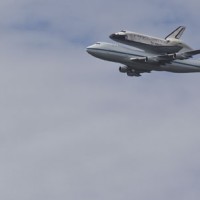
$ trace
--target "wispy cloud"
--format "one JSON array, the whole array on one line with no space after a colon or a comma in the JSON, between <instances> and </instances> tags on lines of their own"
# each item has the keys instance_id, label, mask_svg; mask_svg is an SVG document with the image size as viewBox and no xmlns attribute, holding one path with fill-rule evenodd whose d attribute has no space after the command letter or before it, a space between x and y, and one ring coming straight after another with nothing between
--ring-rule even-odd
<instances>
[{"instance_id":1,"label":"wispy cloud","mask_svg":"<svg viewBox=\"0 0 200 200\"><path fill-rule=\"evenodd\" d=\"M61 0L57 1L28 0L7 0L0 3L1 18L0 23L0 58L1 62L0 75L0 122L0 144L0 174L1 178L0 189L0 199L31 199L69 199L73 200L80 199L86 200L101 199L137 199L174 200L199 199L200 194L199 185L199 171L200 163L198 157L200 139L199 130L199 122L200 114L198 86L200 74L188 74L184 75L164 73L154 73L145 75L141 78L137 79L127 77L119 73L117 64L101 61L91 57L85 51L85 47L97 41L109 41L108 34L123 29L127 29L163 37L179 25L185 25L189 27L182 39L198 49L198 33L199 1L194 1L134 1L107 1L87 0L82 2Z\"/></svg>"}]
</instances>

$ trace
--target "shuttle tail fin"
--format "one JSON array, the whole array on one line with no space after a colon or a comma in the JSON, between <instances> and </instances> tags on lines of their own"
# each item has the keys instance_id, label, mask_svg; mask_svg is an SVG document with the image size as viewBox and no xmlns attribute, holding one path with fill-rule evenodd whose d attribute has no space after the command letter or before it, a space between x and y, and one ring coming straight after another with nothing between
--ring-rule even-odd
<instances>
[{"instance_id":1,"label":"shuttle tail fin","mask_svg":"<svg viewBox=\"0 0 200 200\"><path fill-rule=\"evenodd\" d=\"M187 28L184 26L180 26L176 29L165 38L166 39L171 38L180 39L180 38L185 30Z\"/></svg>"}]
</instances>

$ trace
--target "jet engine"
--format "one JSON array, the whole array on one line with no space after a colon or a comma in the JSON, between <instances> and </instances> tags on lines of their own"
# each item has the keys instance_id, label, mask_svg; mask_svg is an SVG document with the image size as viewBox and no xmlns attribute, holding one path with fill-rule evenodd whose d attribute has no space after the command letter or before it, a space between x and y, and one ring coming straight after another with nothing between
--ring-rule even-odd
<instances>
[{"instance_id":1,"label":"jet engine","mask_svg":"<svg viewBox=\"0 0 200 200\"><path fill-rule=\"evenodd\" d=\"M157 62L157 59L154 57L146 57L145 60L146 64L148 62L149 63L153 63Z\"/></svg>"},{"instance_id":2,"label":"jet engine","mask_svg":"<svg viewBox=\"0 0 200 200\"><path fill-rule=\"evenodd\" d=\"M140 74L133 69L128 68L130 67L125 66L121 66L120 68L119 66L119 71L122 73L127 73L128 76L138 76L136 77L142 76Z\"/></svg>"},{"instance_id":3,"label":"jet engine","mask_svg":"<svg viewBox=\"0 0 200 200\"><path fill-rule=\"evenodd\" d=\"M184 59L185 59L185 56L182 54L178 53L174 53L173 56L174 61L176 59L181 59L179 60Z\"/></svg>"},{"instance_id":4,"label":"jet engine","mask_svg":"<svg viewBox=\"0 0 200 200\"><path fill-rule=\"evenodd\" d=\"M120 72L123 73L127 73L129 70L127 66L120 66L119 69Z\"/></svg>"},{"instance_id":5,"label":"jet engine","mask_svg":"<svg viewBox=\"0 0 200 200\"><path fill-rule=\"evenodd\" d=\"M139 73L132 69L133 70L129 70L127 73L128 76L134 76L138 77L141 76L140 73Z\"/></svg>"}]
</instances>

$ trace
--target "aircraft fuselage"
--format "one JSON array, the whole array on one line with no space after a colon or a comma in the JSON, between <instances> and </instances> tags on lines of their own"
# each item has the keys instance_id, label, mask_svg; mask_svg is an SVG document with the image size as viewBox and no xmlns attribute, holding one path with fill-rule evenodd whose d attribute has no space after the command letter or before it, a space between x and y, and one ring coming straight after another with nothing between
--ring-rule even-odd
<instances>
[{"instance_id":1,"label":"aircraft fuselage","mask_svg":"<svg viewBox=\"0 0 200 200\"><path fill-rule=\"evenodd\" d=\"M136 63L131 60L133 58L142 58L155 55L141 50L137 50L133 48L129 48L115 44L106 43L102 42L97 42L97 43L91 46L87 47L87 52L93 56L99 58L103 60L119 63L129 67L134 70L143 71L149 71L149 72L153 70L156 71L165 71L179 73L200 72L200 61L195 60L191 59L183 60L175 60L169 63L161 64L162 63L145 62L141 63L141 62Z\"/></svg>"},{"instance_id":2,"label":"aircraft fuselage","mask_svg":"<svg viewBox=\"0 0 200 200\"><path fill-rule=\"evenodd\" d=\"M166 39L158 38L146 35L128 31L119 31L121 32L114 33L110 35L110 38L115 41L121 43L135 47L147 51L145 52L154 53L175 53L181 51L181 50L186 51L192 50L192 48L191 48L180 40L175 38L168 38Z\"/></svg>"}]
</instances>

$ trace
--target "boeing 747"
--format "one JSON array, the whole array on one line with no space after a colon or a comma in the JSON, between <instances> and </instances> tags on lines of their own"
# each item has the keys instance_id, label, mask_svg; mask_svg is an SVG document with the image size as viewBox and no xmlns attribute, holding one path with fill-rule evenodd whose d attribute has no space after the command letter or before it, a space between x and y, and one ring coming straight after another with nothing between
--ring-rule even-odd
<instances>
[{"instance_id":1,"label":"boeing 747","mask_svg":"<svg viewBox=\"0 0 200 200\"><path fill-rule=\"evenodd\" d=\"M115 38L116 41L120 42L125 44L127 42L128 46L122 46L118 44L114 44L102 42L98 42L91 46L87 47L87 52L93 56L104 60L124 64L118 68L120 72L125 73L129 76L141 76L141 73L149 73L152 71L165 71L177 73L183 73L200 72L200 61L191 59L194 55L200 54L200 50L193 50L187 45L182 42L178 42L180 37L185 29L184 27L180 27L177 29L168 36L166 40L173 40L177 42L169 45L165 45L157 40L157 43L153 43L155 42L155 38L149 36L141 42L136 42L136 38L130 43L124 40L122 37ZM133 46L137 46L141 50L131 47ZM154 42L149 42L153 40Z\"/></svg>"}]
</instances>

